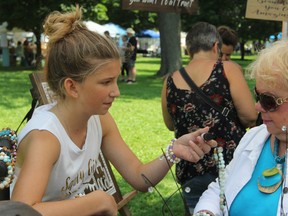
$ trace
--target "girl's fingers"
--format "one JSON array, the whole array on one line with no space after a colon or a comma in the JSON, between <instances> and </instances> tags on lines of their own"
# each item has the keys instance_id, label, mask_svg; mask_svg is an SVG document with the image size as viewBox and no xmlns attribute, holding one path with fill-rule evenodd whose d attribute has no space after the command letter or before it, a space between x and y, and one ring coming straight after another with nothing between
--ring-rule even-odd
<instances>
[{"instance_id":1,"label":"girl's fingers","mask_svg":"<svg viewBox=\"0 0 288 216\"><path fill-rule=\"evenodd\" d=\"M190 148L190 154L195 157L196 157L196 155L198 160L202 158L204 155L204 153L200 146L195 143L191 141L189 141L189 143L192 148L191 150Z\"/></svg>"}]
</instances>

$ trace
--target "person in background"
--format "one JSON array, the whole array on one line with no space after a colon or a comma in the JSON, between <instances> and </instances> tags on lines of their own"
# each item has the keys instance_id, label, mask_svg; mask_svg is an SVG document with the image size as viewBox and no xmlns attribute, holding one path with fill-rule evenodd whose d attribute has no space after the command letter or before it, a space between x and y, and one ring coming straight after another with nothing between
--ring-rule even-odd
<instances>
[{"instance_id":1,"label":"person in background","mask_svg":"<svg viewBox=\"0 0 288 216\"><path fill-rule=\"evenodd\" d=\"M131 52L132 53L130 57L129 63L129 79L127 80L127 84L131 84L136 82L136 76L137 72L135 64L136 63L137 55L137 40L135 36L135 32L132 28L128 28L126 31L129 39L128 40L129 47L127 47Z\"/></svg>"},{"instance_id":2,"label":"person in background","mask_svg":"<svg viewBox=\"0 0 288 216\"><path fill-rule=\"evenodd\" d=\"M107 29L105 32L104 30L104 35L108 38L112 40L110 33Z\"/></svg>"},{"instance_id":3,"label":"person in background","mask_svg":"<svg viewBox=\"0 0 288 216\"><path fill-rule=\"evenodd\" d=\"M248 66L247 71L256 82L255 93L257 103L255 106L257 111L261 112L264 124L251 129L245 134L235 152L233 159L216 181L210 184L208 189L204 192L195 209L196 215L227 215L231 216L240 215L264 215L283 216L288 214L288 200L287 191L288 185L287 158L288 134L287 130L288 122L288 64L287 60L288 56L288 41L281 40L273 43L271 46L261 50L254 62Z\"/></svg>"},{"instance_id":4,"label":"person in background","mask_svg":"<svg viewBox=\"0 0 288 216\"><path fill-rule=\"evenodd\" d=\"M216 110L202 99L195 90L191 90L191 88L182 77L180 71L176 71L166 77L163 85L162 96L162 112L164 121L168 129L175 132L175 137L179 137L203 127L209 126L210 130L218 144L223 150L225 164L229 163L240 140L245 133L247 128L253 126L257 117L252 95L241 70L233 61L222 61L219 58L219 51L221 48L222 40L215 26L205 22L199 22L192 26L186 37L186 47L191 59L188 64L183 68L202 92L210 98L211 102L226 108L229 113L234 113L234 119L224 115ZM215 160L213 156L213 149L206 155L197 162L190 162L182 159L176 166L176 174L178 182L181 184L184 198L189 210L186 215L192 214L193 210L201 195L207 188L210 183L215 180L218 175L218 171Z\"/></svg>"},{"instance_id":5,"label":"person in background","mask_svg":"<svg viewBox=\"0 0 288 216\"><path fill-rule=\"evenodd\" d=\"M106 192L96 189L98 183L95 177L98 171L95 166L101 150L106 157L129 184L137 190L145 192L150 187L143 175L155 186L166 175L172 165L182 159L193 162L197 161L213 147L217 144L214 140L206 142L201 138L201 134L209 131L208 126L173 140L169 143L166 152L147 164L143 164L130 149L122 138L115 122L109 111L114 101L120 94L117 81L120 74L121 60L118 47L109 39L95 32L89 31L81 19L82 11L77 5L75 11L66 13L52 12L46 19L44 23L44 32L49 38L47 49L45 72L50 89L58 97L56 102L36 108L32 117L18 135L18 141L17 160L15 168L15 185L11 185L11 200L22 202L31 206L41 214L47 216L65 216L96 215L117 216L117 205L113 197Z\"/></svg>"},{"instance_id":6,"label":"person in background","mask_svg":"<svg viewBox=\"0 0 288 216\"><path fill-rule=\"evenodd\" d=\"M233 53L236 47L238 42L238 38L237 34L234 30L227 26L219 26L217 29L219 33L222 40L221 55L222 61L227 61L231 60L231 56Z\"/></svg>"},{"instance_id":7,"label":"person in background","mask_svg":"<svg viewBox=\"0 0 288 216\"><path fill-rule=\"evenodd\" d=\"M29 39L25 39L24 43L23 41L24 56L25 62L25 66L32 66L32 62L34 57L33 55L33 51L31 43L27 40Z\"/></svg>"},{"instance_id":8,"label":"person in background","mask_svg":"<svg viewBox=\"0 0 288 216\"><path fill-rule=\"evenodd\" d=\"M238 43L238 38L236 33L234 30L227 26L219 26L217 29L221 37L222 41L221 56L222 61L229 61L231 60L231 56L235 50ZM258 113L258 116L256 120L255 126L262 124L261 113ZM242 69L241 65L240 65L235 62L234 63L238 66L242 71Z\"/></svg>"},{"instance_id":9,"label":"person in background","mask_svg":"<svg viewBox=\"0 0 288 216\"><path fill-rule=\"evenodd\" d=\"M16 49L16 53L17 61L21 62L18 64L21 66L25 66L24 50L22 44L21 40L20 42L19 40L17 43Z\"/></svg>"},{"instance_id":10,"label":"person in background","mask_svg":"<svg viewBox=\"0 0 288 216\"><path fill-rule=\"evenodd\" d=\"M122 59L121 74L121 81L124 82L128 80L129 76L129 72L130 68L129 67L129 63L130 57L132 53L130 50L130 46L131 46L128 42L128 37L127 35L123 35L122 38L122 46L120 48L120 54Z\"/></svg>"},{"instance_id":11,"label":"person in background","mask_svg":"<svg viewBox=\"0 0 288 216\"><path fill-rule=\"evenodd\" d=\"M14 43L13 39L9 39L8 41L9 55L9 62L10 66L16 66L17 62L17 58L16 51L15 43Z\"/></svg>"}]
</instances>

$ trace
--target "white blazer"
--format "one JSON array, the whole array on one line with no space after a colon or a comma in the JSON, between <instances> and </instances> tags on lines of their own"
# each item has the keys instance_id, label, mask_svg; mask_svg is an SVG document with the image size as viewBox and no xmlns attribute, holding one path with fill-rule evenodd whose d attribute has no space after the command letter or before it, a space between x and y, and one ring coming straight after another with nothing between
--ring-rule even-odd
<instances>
[{"instance_id":1,"label":"white blazer","mask_svg":"<svg viewBox=\"0 0 288 216\"><path fill-rule=\"evenodd\" d=\"M244 135L234 153L233 159L225 169L226 180L225 185L225 192L226 200L229 207L237 195L240 191L250 179L251 177L258 159L266 140L270 134L267 130L266 126L264 124L260 126L252 128ZM223 214L220 209L220 198L219 196L220 190L217 178L217 182L212 182L207 189L202 195L193 212L197 212L201 210L208 210L214 213L214 215L228 215L227 208ZM283 204L284 209L285 213L288 213L288 193L284 195ZM279 198L277 215L281 216L280 215L281 208L280 210L281 199ZM287 181L284 187L288 187L287 180L288 182L288 175L286 171L286 177ZM286 158L286 168L288 163Z\"/></svg>"}]
</instances>

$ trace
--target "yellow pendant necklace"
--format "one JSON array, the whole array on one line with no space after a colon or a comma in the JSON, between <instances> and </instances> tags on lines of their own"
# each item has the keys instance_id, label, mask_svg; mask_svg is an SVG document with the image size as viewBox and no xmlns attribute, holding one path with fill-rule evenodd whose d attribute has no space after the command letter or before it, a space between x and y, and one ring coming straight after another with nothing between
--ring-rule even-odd
<instances>
[{"instance_id":1,"label":"yellow pendant necklace","mask_svg":"<svg viewBox=\"0 0 288 216\"><path fill-rule=\"evenodd\" d=\"M279 157L278 152L279 145L279 141L276 137L274 144L274 158L277 166L264 170L258 180L258 188L261 192L271 194L269 193L274 193L279 187L282 184L283 180L283 171L282 173L283 164L285 161L285 154L283 157Z\"/></svg>"}]
</instances>

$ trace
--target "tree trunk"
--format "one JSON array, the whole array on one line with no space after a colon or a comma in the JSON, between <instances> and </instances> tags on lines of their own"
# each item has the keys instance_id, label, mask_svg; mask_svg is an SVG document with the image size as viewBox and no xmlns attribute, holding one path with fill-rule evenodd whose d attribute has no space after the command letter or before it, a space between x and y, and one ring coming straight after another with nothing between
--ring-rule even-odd
<instances>
[{"instance_id":1,"label":"tree trunk","mask_svg":"<svg viewBox=\"0 0 288 216\"><path fill-rule=\"evenodd\" d=\"M241 60L244 60L245 56L245 43L244 42L240 42L240 50L241 56Z\"/></svg>"},{"instance_id":2,"label":"tree trunk","mask_svg":"<svg viewBox=\"0 0 288 216\"><path fill-rule=\"evenodd\" d=\"M180 37L181 25L181 21L180 14L178 13L164 13L160 12L162 13L158 13L159 23L160 38L161 56L161 65L160 69L157 74L159 76L163 76L174 71L179 69L182 65L181 52Z\"/></svg>"},{"instance_id":3,"label":"tree trunk","mask_svg":"<svg viewBox=\"0 0 288 216\"><path fill-rule=\"evenodd\" d=\"M34 34L36 38L36 55L35 57L36 63L35 67L39 69L43 68L42 67L42 57L41 42L41 32L39 31L34 31Z\"/></svg>"}]
</instances>

